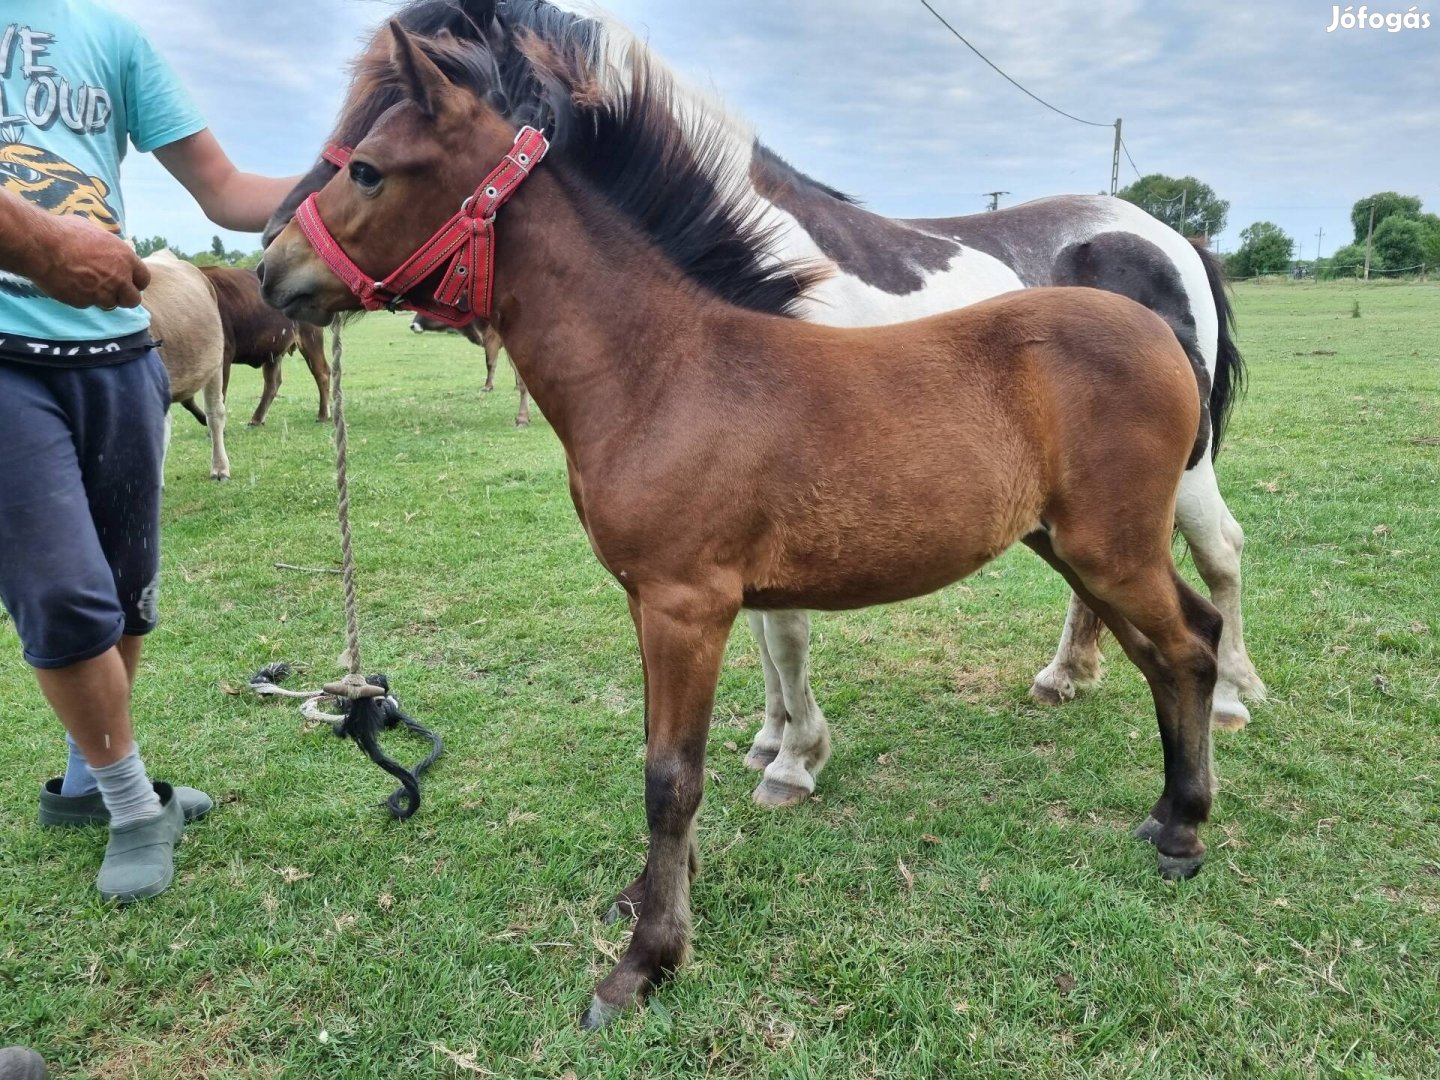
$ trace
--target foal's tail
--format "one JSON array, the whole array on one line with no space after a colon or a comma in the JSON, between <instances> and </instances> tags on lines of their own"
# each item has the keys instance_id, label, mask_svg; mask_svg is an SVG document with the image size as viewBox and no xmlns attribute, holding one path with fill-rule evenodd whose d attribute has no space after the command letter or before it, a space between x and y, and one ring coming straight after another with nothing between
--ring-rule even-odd
<instances>
[{"instance_id":1,"label":"foal's tail","mask_svg":"<svg viewBox=\"0 0 1440 1080\"><path fill-rule=\"evenodd\" d=\"M1192 243L1204 266L1216 309L1218 324L1218 347L1209 405L1213 436L1211 446L1212 459L1217 456L1229 413L1235 401L1243 392L1245 381L1244 363L1234 340L1235 318L1226 287L1223 268L1219 258L1199 241L1192 238Z\"/></svg>"}]
</instances>

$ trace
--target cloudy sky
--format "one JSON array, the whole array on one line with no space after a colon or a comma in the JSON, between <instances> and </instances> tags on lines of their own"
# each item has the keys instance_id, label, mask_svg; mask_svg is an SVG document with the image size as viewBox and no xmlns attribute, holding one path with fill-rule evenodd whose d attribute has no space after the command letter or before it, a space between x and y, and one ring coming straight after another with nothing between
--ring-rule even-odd
<instances>
[{"instance_id":1,"label":"cloudy sky","mask_svg":"<svg viewBox=\"0 0 1440 1080\"><path fill-rule=\"evenodd\" d=\"M1234 248L1240 228L1258 219L1277 221L1313 258L1318 230L1324 229L1323 254L1350 240L1349 207L1359 197L1387 188L1422 196L1428 209L1440 211L1440 0L1419 0L1416 13L1433 12L1430 30L1325 32L1333 20L1332 4L1306 0L1226 4L1203 0L1030 0L1023 3L931 0L952 24L1017 80L1071 114L1106 123L1123 116L1126 143L1140 171L1198 176L1233 204L1221 249ZM757 125L765 141L801 168L891 215L934 216L981 211L984 191L1005 190L1002 206L1048 194L1108 190L1113 131L1067 121L1026 98L955 40L916 0L610 0L605 4L685 76L709 85ZM231 156L243 169L286 176L309 167L330 127L357 43L396 5L380 0L109 0L140 23L185 80ZM206 246L215 231L151 159L132 154L125 177L130 230L140 235L161 234L187 250ZM254 247L254 239L226 233L227 246ZM1377 11L1407 12L1413 5L1383 2ZM1123 161L1122 185L1137 174Z\"/></svg>"}]
</instances>

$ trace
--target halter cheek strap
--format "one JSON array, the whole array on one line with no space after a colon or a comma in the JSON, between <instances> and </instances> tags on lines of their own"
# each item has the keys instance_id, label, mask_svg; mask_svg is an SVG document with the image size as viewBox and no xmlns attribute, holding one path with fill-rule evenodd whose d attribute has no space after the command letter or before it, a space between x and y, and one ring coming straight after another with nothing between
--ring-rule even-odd
<instances>
[{"instance_id":1,"label":"halter cheek strap","mask_svg":"<svg viewBox=\"0 0 1440 1080\"><path fill-rule=\"evenodd\" d=\"M496 214L545 155L550 144L538 130L527 126L518 131L511 150L464 202L459 211L397 269L382 281L371 280L345 253L321 219L316 202L318 193L312 193L296 210L295 221L317 254L367 310L415 310L456 328L490 316L492 303ZM444 272L431 300L409 298L407 294L444 267ZM352 151L350 147L330 146L321 156L342 170L348 164Z\"/></svg>"}]
</instances>

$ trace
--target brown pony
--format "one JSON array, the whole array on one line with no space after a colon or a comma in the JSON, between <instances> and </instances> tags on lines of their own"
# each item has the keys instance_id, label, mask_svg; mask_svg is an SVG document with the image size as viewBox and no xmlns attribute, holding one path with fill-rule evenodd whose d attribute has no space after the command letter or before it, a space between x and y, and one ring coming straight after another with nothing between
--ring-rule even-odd
<instances>
[{"instance_id":1,"label":"brown pony","mask_svg":"<svg viewBox=\"0 0 1440 1080\"><path fill-rule=\"evenodd\" d=\"M474 322L458 327L452 327L432 317L416 313L410 324L411 331L418 334L451 332L459 334L472 344L483 349L486 363L486 380L481 392L490 393L494 388L494 377L503 343L499 334L489 322ZM529 393L516 370L515 379L519 400L515 422L516 427L524 428L530 426Z\"/></svg>"},{"instance_id":2,"label":"brown pony","mask_svg":"<svg viewBox=\"0 0 1440 1080\"><path fill-rule=\"evenodd\" d=\"M264 384L261 399L247 426L263 426L282 381L281 363L284 357L298 350L305 360L316 383L319 399L317 422L329 422L330 373L323 346L323 332L317 327L292 321L263 302L257 273L248 269L215 266L201 268L215 292L224 331L224 355L223 382L226 395L232 367L236 363L262 369Z\"/></svg>"},{"instance_id":3,"label":"brown pony","mask_svg":"<svg viewBox=\"0 0 1440 1080\"><path fill-rule=\"evenodd\" d=\"M1196 446L1201 416L1195 372L1167 323L1134 301L1093 289L1032 289L877 333L829 328L768 312L791 309L815 275L771 258L741 181L718 166L705 130L675 123L665 82L633 55L626 85L596 85L576 60L529 41L526 59L546 93L547 115L506 113L493 57L447 38L414 39L392 22L392 56L363 62L361 76L403 91L314 202L333 242L374 282L387 278L483 188L476 185L511 152L517 126L535 122L554 136L548 153L498 213L493 312L488 313L565 448L573 500L594 552L627 593L645 679L645 804L651 839L645 870L618 895L615 911L639 913L626 955L597 988L583 1023L599 1027L681 965L688 949L690 882L699 865L693 821L701 801L707 733L726 640L741 609L849 608L913 598L961 579L1021 540L1053 566L1113 631L1152 689L1164 754L1164 789L1137 834L1155 845L1166 878L1195 874L1206 851L1198 832L1211 807L1210 715L1221 616L1177 575L1169 553L1178 484ZM293 222L271 244L262 266L266 298L294 317L319 323L362 305ZM808 764L785 751L811 742L793 720L765 782L782 788ZM439 272L407 299L435 306Z\"/></svg>"}]
</instances>

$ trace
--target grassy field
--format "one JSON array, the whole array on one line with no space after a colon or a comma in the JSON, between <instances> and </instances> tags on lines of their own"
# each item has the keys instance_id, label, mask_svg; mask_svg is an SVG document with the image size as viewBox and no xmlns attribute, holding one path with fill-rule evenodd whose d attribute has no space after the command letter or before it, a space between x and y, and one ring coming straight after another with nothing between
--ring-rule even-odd
<instances>
[{"instance_id":1,"label":"grassy field","mask_svg":"<svg viewBox=\"0 0 1440 1080\"><path fill-rule=\"evenodd\" d=\"M449 744L416 820L391 823L378 803L393 786L351 746L303 723L294 709L223 692L275 658L312 664L311 681L335 672L343 627L338 578L275 568L336 565L329 430L313 423L314 390L296 362L266 429L232 428L233 483L211 484L203 430L178 413L165 510L165 622L152 638L135 708L152 773L207 788L220 804L179 849L177 885L160 900L108 910L92 890L104 833L43 831L33 823L36 785L61 767L63 744L3 622L0 632L0 1040L42 1047L62 1077L136 1078L1199 1076L1440 1076L1440 601L1440 286L1282 284L1240 287L1236 298L1251 381L1221 460L1222 487L1248 532L1246 596L1250 651L1272 691L1249 728L1217 745L1222 781L1203 874L1178 886L1159 880L1152 851L1128 838L1160 788L1160 748L1144 685L1110 642L1108 676L1098 689L1059 711L1031 705L1025 690L1054 647L1065 595L1061 581L1021 549L959 586L899 607L817 618L813 670L837 747L811 803L780 814L756 809L740 756L760 718L763 679L747 633L736 633L718 696L700 835L706 868L695 885L695 960L645 1008L592 1037L574 1022L626 934L598 920L644 857L639 663L623 596L593 559L567 499L561 450L547 426L513 430L514 393L481 394L480 353L456 338L410 336L401 318L371 316L347 337L354 481L367 668L387 670L410 711L442 730ZM232 416L248 416L259 382L245 370L232 385ZM424 748L394 735L389 746L412 761Z\"/></svg>"}]
</instances>

